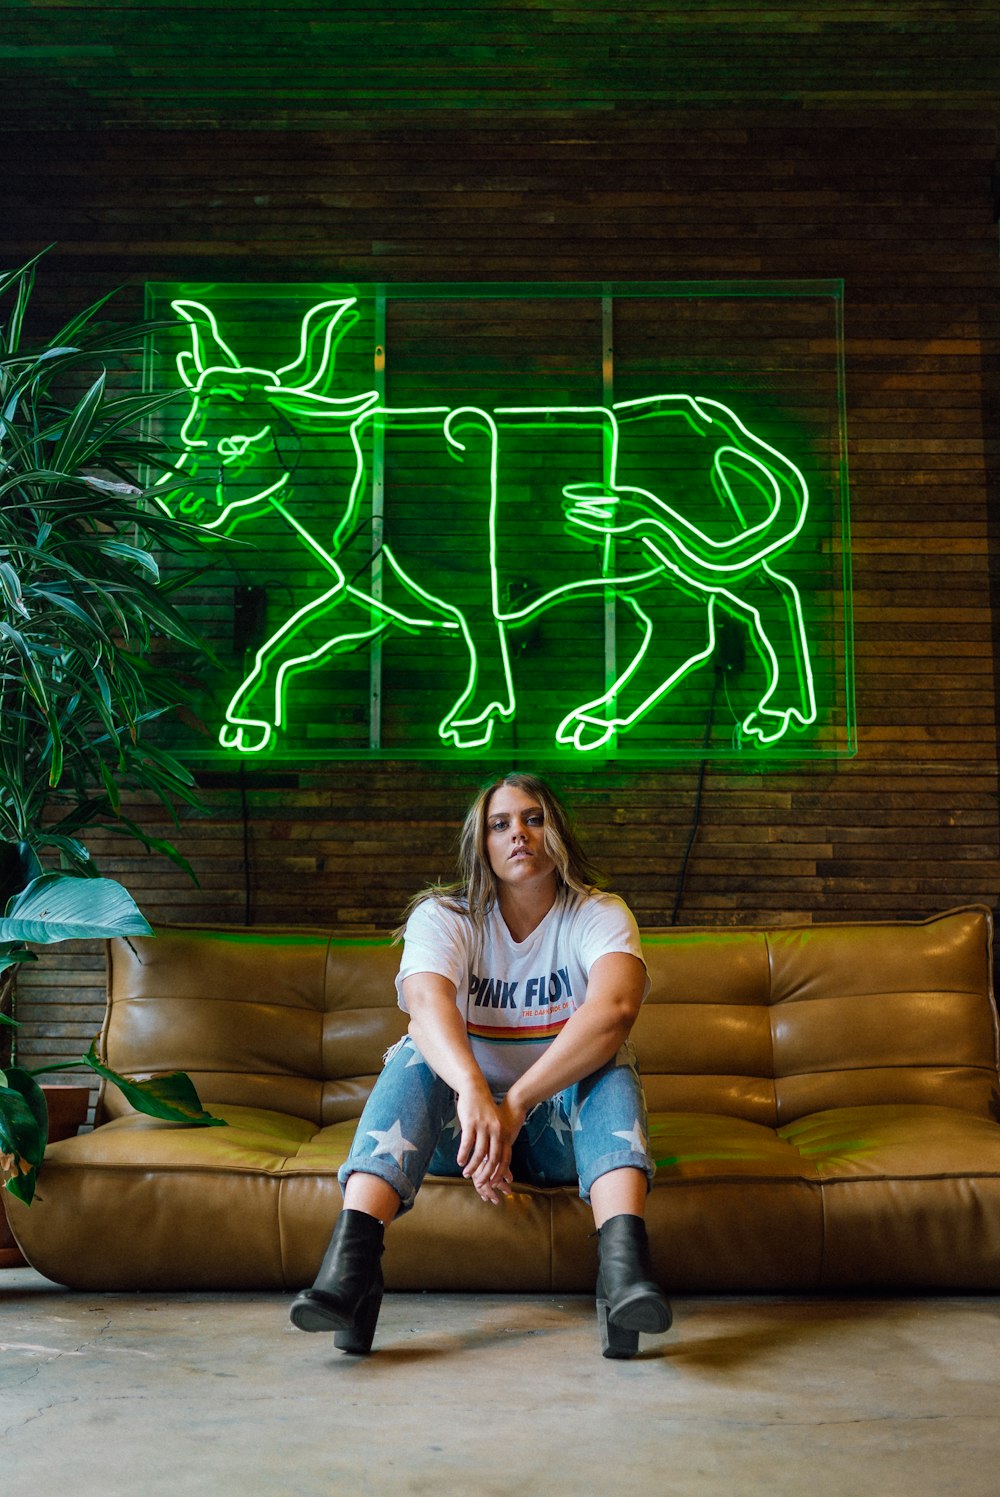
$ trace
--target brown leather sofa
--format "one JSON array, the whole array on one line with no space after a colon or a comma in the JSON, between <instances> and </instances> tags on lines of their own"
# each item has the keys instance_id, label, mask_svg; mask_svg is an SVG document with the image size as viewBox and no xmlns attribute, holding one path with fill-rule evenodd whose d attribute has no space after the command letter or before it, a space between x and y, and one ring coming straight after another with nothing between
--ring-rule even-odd
<instances>
[{"instance_id":1,"label":"brown leather sofa","mask_svg":"<svg viewBox=\"0 0 1000 1497\"><path fill-rule=\"evenodd\" d=\"M726 1292L868 1288L1000 1289L1000 1159L996 1015L991 992L991 916L972 906L923 922L718 929L690 928L643 936L653 988L634 1031L649 1103L653 1152L661 1164L647 1213L656 1268L669 1292ZM176 928L109 948L109 1004L100 1047L111 1065L125 1074L187 1069L207 1106L230 1126L194 1129L135 1116L110 1087L101 1095L95 1131L51 1146L31 1209L8 1197L12 1227L30 1263L57 1282L88 1289L294 1289L311 1282L341 1202L335 1175L384 1051L404 1028L392 987L399 952L384 940L340 939L315 929ZM390 1230L384 1262L390 1289L590 1292L596 1271L591 1216L572 1188L521 1188L500 1208L484 1205L467 1182L429 1177L413 1211Z\"/></svg>"}]
</instances>

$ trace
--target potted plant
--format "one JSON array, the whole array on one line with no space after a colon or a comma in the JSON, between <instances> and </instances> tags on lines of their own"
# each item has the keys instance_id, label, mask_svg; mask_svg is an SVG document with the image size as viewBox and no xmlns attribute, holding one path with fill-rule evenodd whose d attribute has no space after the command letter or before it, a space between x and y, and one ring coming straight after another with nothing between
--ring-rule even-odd
<instances>
[{"instance_id":1,"label":"potted plant","mask_svg":"<svg viewBox=\"0 0 1000 1497\"><path fill-rule=\"evenodd\" d=\"M100 319L107 296L73 318L51 337L28 342L28 317L40 255L19 270L0 274L0 999L0 1017L10 1030L13 977L22 963L37 959L32 947L71 938L153 933L126 889L100 875L83 838L90 827L112 826L192 871L172 844L150 837L123 807L122 790L152 792L177 818L176 801L195 802L194 781L183 765L148 738L149 724L185 699L175 661L160 658L156 644L163 639L203 659L207 651L172 599L191 574L164 580L155 555L187 543L197 529L150 503L136 473L161 474L171 468L165 447L141 435L141 422L164 398L113 388L116 368L135 359L154 323L110 326ZM36 1074L0 1056L0 1175L13 1193L30 1203L48 1135L47 1111ZM106 1070L92 1046L84 1057L56 1068L81 1067L114 1080L139 1110L188 1122L213 1123L185 1075L134 1082Z\"/></svg>"}]
</instances>

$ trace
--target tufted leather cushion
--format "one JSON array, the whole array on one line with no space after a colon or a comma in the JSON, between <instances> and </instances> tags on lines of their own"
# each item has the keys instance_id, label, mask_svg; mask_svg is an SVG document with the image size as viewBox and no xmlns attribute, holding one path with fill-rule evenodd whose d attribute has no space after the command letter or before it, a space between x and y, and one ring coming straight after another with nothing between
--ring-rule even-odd
<instances>
[{"instance_id":1,"label":"tufted leather cushion","mask_svg":"<svg viewBox=\"0 0 1000 1497\"><path fill-rule=\"evenodd\" d=\"M108 1007L100 1045L111 1066L124 1074L181 1069L191 1074L205 1103L225 1102L280 1111L323 1124L358 1115L381 1067L384 1051L404 1032L405 1018L397 1008L394 984L400 953L387 939L337 939L327 931L265 927L163 928L155 936L108 943ZM113 1116L128 1109L113 1088L100 1102L100 1116Z\"/></svg>"},{"instance_id":2,"label":"tufted leather cushion","mask_svg":"<svg viewBox=\"0 0 1000 1497\"><path fill-rule=\"evenodd\" d=\"M653 987L633 1032L651 1108L737 1115L772 1127L824 1108L893 1101L951 1105L987 1116L997 1077L997 1033L991 993L990 922L987 911L972 907L922 922L735 929L679 929L642 938ZM344 940L319 930L162 927L156 937L109 944L109 1005L101 1043L109 1063L124 1074L183 1068L193 1076L206 1103L230 1103L282 1111L323 1124L358 1115L389 1045L403 1032L405 1019L396 1006L394 984L400 953L387 939ZM128 1110L119 1097L107 1095L101 1116Z\"/></svg>"},{"instance_id":3,"label":"tufted leather cushion","mask_svg":"<svg viewBox=\"0 0 1000 1497\"><path fill-rule=\"evenodd\" d=\"M773 1127L825 1108L887 1102L946 1104L987 1116L997 1087L997 1023L992 1001L991 920L986 909L973 906L918 923L888 922L725 930L689 929L642 937L653 988L633 1032L651 1108L730 1114Z\"/></svg>"}]
</instances>

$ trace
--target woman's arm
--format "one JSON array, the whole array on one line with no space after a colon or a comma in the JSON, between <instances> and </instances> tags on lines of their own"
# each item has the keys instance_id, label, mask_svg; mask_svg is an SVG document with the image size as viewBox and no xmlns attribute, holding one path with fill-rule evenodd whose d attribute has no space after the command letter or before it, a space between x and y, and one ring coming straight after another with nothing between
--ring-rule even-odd
<instances>
[{"instance_id":1,"label":"woman's arm","mask_svg":"<svg viewBox=\"0 0 1000 1497\"><path fill-rule=\"evenodd\" d=\"M646 969L638 957L615 951L598 958L590 969L585 999L541 1057L513 1084L499 1110L505 1134L512 1143L532 1107L598 1069L614 1056L630 1032L643 1001L646 985Z\"/></svg>"},{"instance_id":2,"label":"woman's arm","mask_svg":"<svg viewBox=\"0 0 1000 1497\"><path fill-rule=\"evenodd\" d=\"M442 975L423 972L406 977L401 986L410 1014L409 1033L432 1070L456 1092L458 1118L462 1129L457 1158L465 1176L471 1178L481 1196L495 1204L498 1193L510 1193L506 1181L513 1137L506 1138L500 1119L500 1113L481 1070L473 1056L464 1018L456 1006L456 986Z\"/></svg>"},{"instance_id":3,"label":"woman's arm","mask_svg":"<svg viewBox=\"0 0 1000 1497\"><path fill-rule=\"evenodd\" d=\"M512 1146L531 1108L596 1070L615 1055L634 1024L645 994L646 970L641 960L627 953L608 953L594 962L589 975L585 999L541 1057L516 1081L498 1108L473 1056L463 1016L457 1011L455 985L438 974L420 973L404 979L403 991L411 1016L409 1031L428 1065L456 1091L462 1135L457 1160L483 1199L496 1203L499 1195L509 1194L509 1167Z\"/></svg>"}]
</instances>

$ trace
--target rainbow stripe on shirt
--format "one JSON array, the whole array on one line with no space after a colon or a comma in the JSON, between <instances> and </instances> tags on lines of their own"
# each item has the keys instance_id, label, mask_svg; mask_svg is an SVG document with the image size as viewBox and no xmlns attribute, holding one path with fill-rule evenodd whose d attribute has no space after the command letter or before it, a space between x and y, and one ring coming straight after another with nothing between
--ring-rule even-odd
<instances>
[{"instance_id":1,"label":"rainbow stripe on shirt","mask_svg":"<svg viewBox=\"0 0 1000 1497\"><path fill-rule=\"evenodd\" d=\"M511 1027L485 1024L469 1019L467 1023L467 1031L470 1037L488 1044L497 1045L516 1045L528 1043L548 1043L556 1037L572 1015L568 1014L563 1018L543 1025Z\"/></svg>"}]
</instances>

